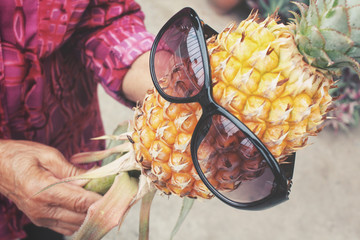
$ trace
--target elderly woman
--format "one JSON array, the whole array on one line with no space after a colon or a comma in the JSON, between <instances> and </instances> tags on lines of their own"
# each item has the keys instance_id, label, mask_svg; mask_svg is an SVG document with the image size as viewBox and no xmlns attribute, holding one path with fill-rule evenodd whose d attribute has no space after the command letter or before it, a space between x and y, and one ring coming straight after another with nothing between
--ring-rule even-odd
<instances>
[{"instance_id":1,"label":"elderly woman","mask_svg":"<svg viewBox=\"0 0 360 240\"><path fill-rule=\"evenodd\" d=\"M0 240L9 240L27 237L22 227L29 223L51 229L61 234L70 235L79 228L85 217L88 207L102 197L73 183L60 184L58 188L50 189L34 197L33 194L42 188L63 178L82 173L92 165L74 167L67 161L71 155L84 151L104 149L104 142L89 140L93 137L104 134L99 108L97 93L98 82L102 85L108 93L120 102L129 106L142 99L147 89L151 87L151 80L148 70L148 53L154 37L147 32L144 26L144 16L138 4L131 0L2 0L0 4ZM41 239L56 239L43 234ZM26 239L34 239L30 236Z\"/></svg>"}]
</instances>

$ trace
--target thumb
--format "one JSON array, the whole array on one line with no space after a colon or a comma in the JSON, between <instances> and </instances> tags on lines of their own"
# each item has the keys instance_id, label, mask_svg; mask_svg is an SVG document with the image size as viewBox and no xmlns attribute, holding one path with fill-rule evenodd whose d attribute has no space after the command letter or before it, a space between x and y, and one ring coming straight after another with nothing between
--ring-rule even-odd
<instances>
[{"instance_id":1,"label":"thumb","mask_svg":"<svg viewBox=\"0 0 360 240\"><path fill-rule=\"evenodd\" d=\"M72 163L65 160L62 164L62 166L59 172L58 173L61 178L65 178L79 176L86 173L86 172L94 170L98 166L94 166L89 169L85 169L73 164Z\"/></svg>"},{"instance_id":2,"label":"thumb","mask_svg":"<svg viewBox=\"0 0 360 240\"><path fill-rule=\"evenodd\" d=\"M79 176L88 172L96 169L99 166L95 166L87 170L85 169L79 168L69 163L69 164L76 169L69 170L73 172L71 173L70 173L69 177L72 177ZM70 183L78 186L83 187L93 179L88 177L86 178L80 178L76 180L68 182Z\"/></svg>"},{"instance_id":3,"label":"thumb","mask_svg":"<svg viewBox=\"0 0 360 240\"><path fill-rule=\"evenodd\" d=\"M80 168L70 163L65 160L65 161L62 162L61 166L54 174L57 178L62 179L68 178L71 177L80 176L80 175L85 173L88 171L93 170L93 168L88 170ZM82 187L86 185L89 181L89 179L81 179L77 180L71 181L68 183Z\"/></svg>"},{"instance_id":4,"label":"thumb","mask_svg":"<svg viewBox=\"0 0 360 240\"><path fill-rule=\"evenodd\" d=\"M77 166L66 160L64 156L58 151L56 150L52 150L54 151L49 151L46 160L42 161L42 165L57 178L61 180L66 178L78 176L92 170L98 166L96 166L88 170L80 168ZM90 179L78 179L80 180L75 180L70 182L71 184L83 187L89 180Z\"/></svg>"},{"instance_id":5,"label":"thumb","mask_svg":"<svg viewBox=\"0 0 360 240\"><path fill-rule=\"evenodd\" d=\"M53 173L54 176L60 179L62 179L66 178L80 175L86 172L86 170L78 167L74 165L67 161L63 155L59 152L59 151L55 150L48 155L46 160L42 162L43 166L49 171Z\"/></svg>"}]
</instances>

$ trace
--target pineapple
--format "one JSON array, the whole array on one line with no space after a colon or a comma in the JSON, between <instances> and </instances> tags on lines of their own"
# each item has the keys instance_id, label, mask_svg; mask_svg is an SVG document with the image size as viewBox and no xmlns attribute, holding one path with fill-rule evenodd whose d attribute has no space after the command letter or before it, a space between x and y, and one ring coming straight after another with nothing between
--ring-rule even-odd
<instances>
[{"instance_id":1,"label":"pineapple","mask_svg":"<svg viewBox=\"0 0 360 240\"><path fill-rule=\"evenodd\" d=\"M174 193L181 196L187 196L194 197L199 196L203 198L210 198L210 193L197 175L191 159L190 146L191 136L201 112L201 108L199 104L176 104L167 102L153 89L145 98L143 105L135 111L135 130L131 137L134 142L135 158L142 165L144 172L155 184L158 188L167 194Z\"/></svg>"},{"instance_id":2,"label":"pineapple","mask_svg":"<svg viewBox=\"0 0 360 240\"><path fill-rule=\"evenodd\" d=\"M258 136L280 163L290 154L306 145L309 136L314 136L322 129L324 120L332 102L329 91L333 86L333 75L339 67L347 65L359 70L359 31L355 26L359 25L358 19L355 15L356 10L360 10L360 5L354 2L342 5L337 1L313 1L309 8L304 5L298 5L302 13L301 17L296 15L295 23L288 25L278 24L276 18L271 16L259 23L256 13L251 15L237 26L231 25L217 36L209 39L207 43L210 60L214 100L239 119ZM156 91L151 91L147 96L142 107L136 110L135 123L135 130L132 136L137 160L142 166L146 175L154 182L156 186L167 194L172 193L182 196L207 198L212 197L197 175L191 161L190 150L191 135L202 110L198 104L178 104L166 102ZM218 186L223 183L225 189L238 180L233 164L220 164L224 159L219 159L217 168L213 165L211 170L204 166L206 173L214 177L209 180ZM218 176L222 170L227 174L233 173L233 181L225 181L230 176ZM226 156L226 161L231 163L231 156ZM350 22L338 21L342 18ZM207 147L218 148L209 144ZM329 30L329 25L334 28ZM319 24L313 26L313 22ZM336 43L341 41L342 45Z\"/></svg>"},{"instance_id":3,"label":"pineapple","mask_svg":"<svg viewBox=\"0 0 360 240\"><path fill-rule=\"evenodd\" d=\"M215 37L210 38L207 43L212 77L214 100L239 119L258 136L281 165L288 155L305 146L309 136L314 136L321 130L327 113L331 108L332 98L329 92L334 86L333 77L343 67L349 66L359 72L360 40L360 6L359 0L312 0L309 7L298 3L301 15L295 14L294 22L287 25L278 22L276 16L270 16L259 23L257 14L252 14L238 25L231 24ZM144 179L166 194L175 194L182 197L201 198L211 198L212 194L205 186L195 171L190 154L190 142L192 134L202 112L200 105L196 103L182 104L168 103L154 90L150 90L142 105L135 110L134 126L129 140L133 143L129 153L119 158L123 163L113 162L96 170L96 177L105 176L124 171L137 169L141 171L139 187L140 194L132 196L135 202L152 188L143 188ZM208 175L211 183L227 190L234 189L241 177L250 178L259 171L259 160L256 159L240 167L250 173L246 176L240 176L236 158L230 151L226 154L215 152L218 156L217 163L209 166L199 153L199 161L204 173ZM228 142L210 141L199 148L204 154ZM243 156L249 156L254 150L244 145L241 149ZM110 190L111 194L104 194L110 202L113 196L123 195ZM126 201L126 206L116 201L120 208L130 208L133 203ZM99 214L98 221L104 213L97 205ZM74 158L80 160L88 155L84 154ZM91 209L88 214L93 216L95 211ZM82 233L86 234L86 228L82 228ZM88 174L79 178L92 177ZM121 219L127 211L122 211ZM84 226L93 226L89 222ZM130 182L126 177L124 181Z\"/></svg>"}]
</instances>

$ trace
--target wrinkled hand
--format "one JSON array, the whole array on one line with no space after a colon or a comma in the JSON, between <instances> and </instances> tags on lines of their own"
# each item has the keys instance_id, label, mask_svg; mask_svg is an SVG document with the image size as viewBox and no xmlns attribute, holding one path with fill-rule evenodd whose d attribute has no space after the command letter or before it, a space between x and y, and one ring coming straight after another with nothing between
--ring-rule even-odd
<instances>
[{"instance_id":1,"label":"wrinkled hand","mask_svg":"<svg viewBox=\"0 0 360 240\"><path fill-rule=\"evenodd\" d=\"M85 190L80 186L72 182L59 184L35 195L35 194L45 187L67 177L78 175L86 171L79 169L67 162L61 153L54 148L33 142L27 141L0 140L0 193L15 203L19 209L23 211L30 219L36 225L49 228L64 235L71 235L80 227L85 218L87 210L90 205L102 197L98 194Z\"/></svg>"}]
</instances>

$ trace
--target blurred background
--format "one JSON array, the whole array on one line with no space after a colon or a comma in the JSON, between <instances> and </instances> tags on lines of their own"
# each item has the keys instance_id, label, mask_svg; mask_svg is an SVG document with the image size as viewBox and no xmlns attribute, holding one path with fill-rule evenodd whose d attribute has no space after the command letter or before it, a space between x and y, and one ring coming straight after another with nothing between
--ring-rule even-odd
<instances>
[{"instance_id":1,"label":"blurred background","mask_svg":"<svg viewBox=\"0 0 360 240\"><path fill-rule=\"evenodd\" d=\"M174 239L201 240L229 239L243 240L247 239L256 240L318 240L322 239L333 240L360 240L360 127L352 127L348 132L336 131L331 128L326 128L316 137L310 138L311 144L304 149L298 151L294 175L294 180L290 200L285 203L268 210L254 212L234 209L215 199L206 201L197 200L187 218ZM244 2L228 9L221 9L213 4L211 0L174 0L170 1L158 0L138 0L146 16L145 22L149 31L156 34L165 22L178 11L184 7L192 7L207 24L220 31L233 21L238 22L245 18L250 11L248 5ZM150 224L150 240L168 240L180 211L182 200L175 196L166 196L159 193L155 197L152 206ZM100 103L106 131L109 135L118 124L133 117L132 110L124 107L106 95L103 89L99 88ZM128 214L120 230L115 228L103 239L124 239L129 240L138 239L139 203Z\"/></svg>"}]
</instances>

